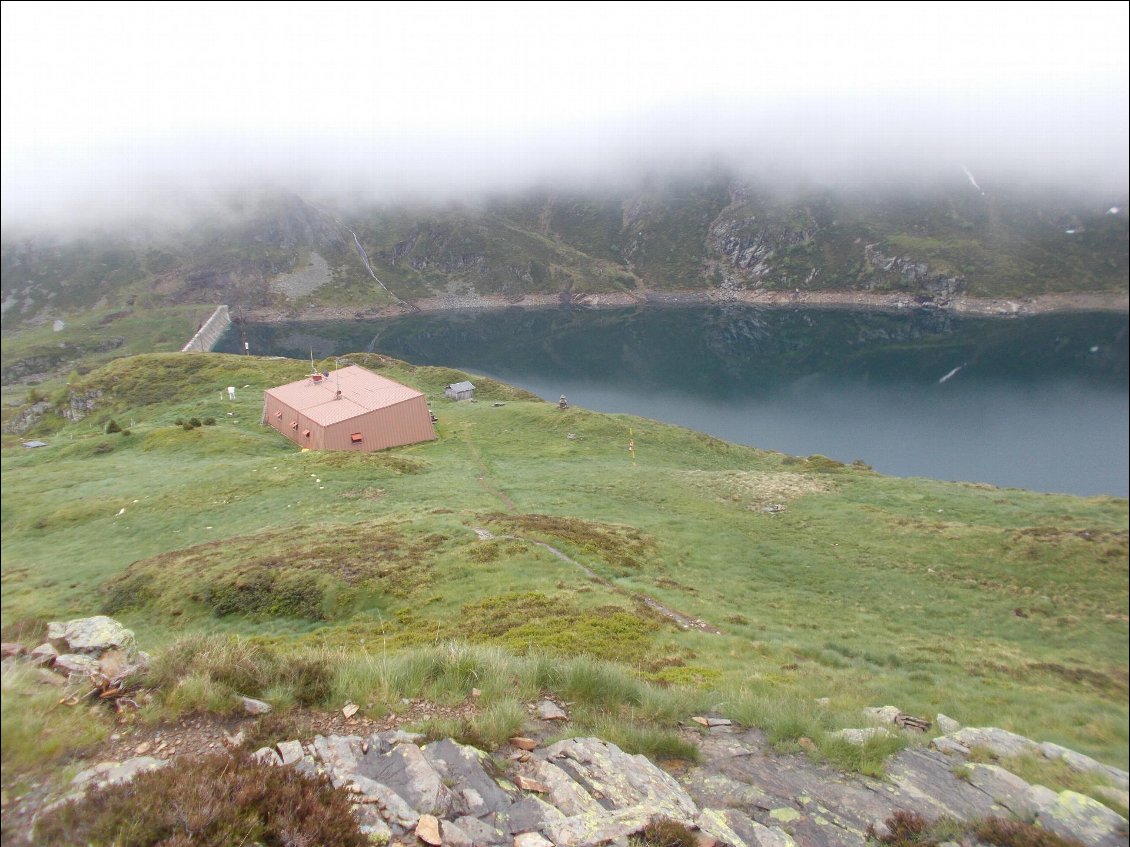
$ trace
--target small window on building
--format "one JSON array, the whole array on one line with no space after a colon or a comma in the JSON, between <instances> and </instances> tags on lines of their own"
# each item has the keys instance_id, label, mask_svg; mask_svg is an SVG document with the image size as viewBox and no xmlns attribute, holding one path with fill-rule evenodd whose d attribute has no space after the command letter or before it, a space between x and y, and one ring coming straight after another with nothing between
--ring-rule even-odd
<instances>
[{"instance_id":1,"label":"small window on building","mask_svg":"<svg viewBox=\"0 0 1130 847\"><path fill-rule=\"evenodd\" d=\"M351 443L362 443L362 433L357 432L351 434Z\"/></svg>"},{"instance_id":2,"label":"small window on building","mask_svg":"<svg viewBox=\"0 0 1130 847\"><path fill-rule=\"evenodd\" d=\"M299 426L298 422L294 421L291 425L292 429L296 431L298 430Z\"/></svg>"},{"instance_id":3,"label":"small window on building","mask_svg":"<svg viewBox=\"0 0 1130 847\"><path fill-rule=\"evenodd\" d=\"M276 411L275 416L275 418L281 420L283 416L283 414L281 410L280 411Z\"/></svg>"},{"instance_id":4,"label":"small window on building","mask_svg":"<svg viewBox=\"0 0 1130 847\"><path fill-rule=\"evenodd\" d=\"M309 429L305 429L304 431L303 429L303 435L306 439L311 437L311 432Z\"/></svg>"}]
</instances>

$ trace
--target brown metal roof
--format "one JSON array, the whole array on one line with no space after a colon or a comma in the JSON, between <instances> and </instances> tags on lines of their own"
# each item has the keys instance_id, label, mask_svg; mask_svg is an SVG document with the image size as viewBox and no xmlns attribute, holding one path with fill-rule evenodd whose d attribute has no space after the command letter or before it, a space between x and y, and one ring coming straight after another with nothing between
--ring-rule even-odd
<instances>
[{"instance_id":1,"label":"brown metal roof","mask_svg":"<svg viewBox=\"0 0 1130 847\"><path fill-rule=\"evenodd\" d=\"M378 409L386 408L423 395L421 392L354 365L334 371L317 381L310 377L265 391L291 408L302 413L312 421L324 425L335 423ZM341 397L334 399L340 389Z\"/></svg>"}]
</instances>

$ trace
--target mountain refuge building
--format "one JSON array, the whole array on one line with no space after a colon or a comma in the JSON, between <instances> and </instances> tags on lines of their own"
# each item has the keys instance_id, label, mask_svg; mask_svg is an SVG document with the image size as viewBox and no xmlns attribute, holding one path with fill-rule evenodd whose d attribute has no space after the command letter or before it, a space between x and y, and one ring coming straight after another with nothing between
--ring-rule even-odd
<instances>
[{"instance_id":1,"label":"mountain refuge building","mask_svg":"<svg viewBox=\"0 0 1130 847\"><path fill-rule=\"evenodd\" d=\"M301 447L317 450L347 450L368 452L437 439L425 394L353 364L337 370L312 374L304 379L264 391L263 421Z\"/></svg>"},{"instance_id":2,"label":"mountain refuge building","mask_svg":"<svg viewBox=\"0 0 1130 847\"><path fill-rule=\"evenodd\" d=\"M463 381L447 385L444 392L445 396L458 401L474 399L475 387L470 381Z\"/></svg>"}]
</instances>

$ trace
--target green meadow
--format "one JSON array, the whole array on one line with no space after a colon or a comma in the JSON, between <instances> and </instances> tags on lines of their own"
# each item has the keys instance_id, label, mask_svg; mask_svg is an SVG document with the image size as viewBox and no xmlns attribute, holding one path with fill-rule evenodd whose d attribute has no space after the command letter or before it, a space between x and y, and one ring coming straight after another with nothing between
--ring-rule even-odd
<instances>
[{"instance_id":1,"label":"green meadow","mask_svg":"<svg viewBox=\"0 0 1130 847\"><path fill-rule=\"evenodd\" d=\"M521 727L521 700L551 691L576 704L575 724L656 754L687 755L671 732L677 721L706 708L765 729L783 746L814 737L821 756L848 768L875 768L825 735L834 728L863 725L863 706L890 704L929 718L941 711L968 725L995 725L1079 750L1120 767L1127 766L1127 500L1038 494L986 486L887 477L820 457L793 457L742 447L656 421L556 407L510 386L479 378L476 403L445 401L442 387L464 375L365 354L349 358L426 392L438 417L438 441L374 454L301 453L260 422L262 389L304 376L309 363L218 355L155 354L118 359L70 382L69 395L93 399L95 413L77 422L44 427L49 447L27 451L10 435L2 443L3 638L39 632L44 622L107 612L135 630L140 646L156 656L154 719L187 711L230 709L230 692L267 696L279 703L338 708L349 699L374 716L392 711L409 695L456 703L480 687L483 710L470 724L430 728L488 744ZM18 734L25 680L5 675L5 763L19 763ZM106 433L111 418L129 433ZM191 417L215 424L185 428Z\"/></svg>"}]
</instances>

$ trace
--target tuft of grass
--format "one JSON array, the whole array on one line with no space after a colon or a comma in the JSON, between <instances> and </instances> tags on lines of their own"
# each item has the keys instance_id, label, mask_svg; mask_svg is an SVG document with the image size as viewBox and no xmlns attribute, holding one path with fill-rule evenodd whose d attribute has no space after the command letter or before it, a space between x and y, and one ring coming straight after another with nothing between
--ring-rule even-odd
<instances>
[{"instance_id":1,"label":"tuft of grass","mask_svg":"<svg viewBox=\"0 0 1130 847\"><path fill-rule=\"evenodd\" d=\"M291 768L275 768L257 763L246 754L216 754L138 775L132 782L91 791L85 798L43 814L36 823L36 838L38 842L75 847L152 847L175 844L225 847L235 844L317 844L326 847L364 847L369 843L351 811L349 793L333 787L327 777L310 778Z\"/></svg>"},{"instance_id":2,"label":"tuft of grass","mask_svg":"<svg viewBox=\"0 0 1130 847\"><path fill-rule=\"evenodd\" d=\"M230 713L238 709L237 695L267 698L274 705L324 706L328 704L334 689L334 677L339 657L330 651L306 650L283 656L272 648L234 636L193 634L176 641L156 659L146 675L146 682L156 690L163 707L174 714L197 712Z\"/></svg>"},{"instance_id":3,"label":"tuft of grass","mask_svg":"<svg viewBox=\"0 0 1130 847\"><path fill-rule=\"evenodd\" d=\"M509 738L520 733L526 717L525 711L517 701L500 700L490 704L484 709L462 719L440 718L429 720L419 728L431 740L450 738L486 751L498 750Z\"/></svg>"},{"instance_id":4,"label":"tuft of grass","mask_svg":"<svg viewBox=\"0 0 1130 847\"><path fill-rule=\"evenodd\" d=\"M873 736L860 745L852 745L841 738L825 735L818 741L818 754L821 759L843 771L859 773L881 779L886 773L886 761L893 755L908 745L908 740L901 735L883 736Z\"/></svg>"},{"instance_id":5,"label":"tuft of grass","mask_svg":"<svg viewBox=\"0 0 1130 847\"><path fill-rule=\"evenodd\" d=\"M55 685L45 684L39 670L30 666L17 664L4 669L0 675L0 752L6 783L12 773L38 773L92 750L108 736L112 722L106 710L84 704L67 706L60 703L62 689Z\"/></svg>"},{"instance_id":6,"label":"tuft of grass","mask_svg":"<svg viewBox=\"0 0 1130 847\"><path fill-rule=\"evenodd\" d=\"M632 709L596 709L574 706L567 738L582 735L592 735L615 744L628 753L644 755L654 759L674 759L695 762L700 758L698 747L673 729L647 721Z\"/></svg>"}]
</instances>

